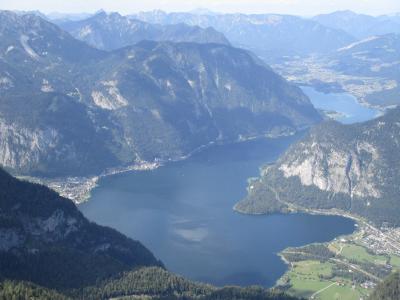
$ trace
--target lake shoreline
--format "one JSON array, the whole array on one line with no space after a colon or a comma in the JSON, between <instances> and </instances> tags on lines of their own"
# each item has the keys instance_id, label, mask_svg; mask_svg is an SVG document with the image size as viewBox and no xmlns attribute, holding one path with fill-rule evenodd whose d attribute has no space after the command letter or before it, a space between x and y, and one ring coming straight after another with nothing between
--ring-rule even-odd
<instances>
[{"instance_id":1,"label":"lake shoreline","mask_svg":"<svg viewBox=\"0 0 400 300\"><path fill-rule=\"evenodd\" d=\"M200 146L188 153L180 157L172 159L158 159L152 162L142 161L131 165L112 168L105 171L98 175L83 177L74 177L48 178L25 176L18 176L20 179L44 185L54 190L62 196L71 200L77 205L84 203L90 199L92 190L96 188L98 185L99 180L107 177L134 171L151 171L170 163L180 162L188 159L194 155L214 146L218 146L242 143L263 139L275 139L292 136L304 132L307 128L300 128L297 130L276 134L266 133L258 135L245 137L241 136L236 140L216 141L212 141L207 144Z\"/></svg>"},{"instance_id":2,"label":"lake shoreline","mask_svg":"<svg viewBox=\"0 0 400 300\"><path fill-rule=\"evenodd\" d=\"M220 145L226 145L246 142L264 138L269 138L273 139L282 137L291 136L303 131L307 128L299 128L299 129L281 133L268 133L252 136L241 136L236 140L221 140L212 141L207 144L200 146L188 153L180 157L167 159L157 159L153 161L141 161L125 166L117 167L106 170L100 174L91 176L50 178L23 176L18 178L45 185L59 193L62 196L71 199L74 203L78 205L89 200L91 196L91 191L97 187L100 179L122 173L133 171L147 171L154 170L166 164L185 160L196 154L213 146ZM374 108L350 94L360 106L372 108L377 111L378 115L382 113L381 109ZM301 88L309 88L316 90L313 86L307 85L301 85ZM349 94L345 91L341 93L326 93L329 94ZM338 114L342 113L335 110L331 110ZM309 96L310 100L313 97ZM308 93L304 91L306 95ZM325 109L319 109L323 111Z\"/></svg>"},{"instance_id":3,"label":"lake shoreline","mask_svg":"<svg viewBox=\"0 0 400 300\"><path fill-rule=\"evenodd\" d=\"M355 235L361 231L362 225L364 223L368 224L368 222L362 218L358 216L348 213L333 209L333 210L302 209L286 211L279 211L271 213L248 213L238 210L235 203L232 210L239 214L249 216L269 216L277 214L287 215L292 214L301 214L321 216L336 216L346 218L355 221L355 230L350 234L345 234L337 236L335 239L338 239L342 237ZM277 254L287 267L286 272L275 282L274 287L278 287L280 282L287 274L293 270L293 263L285 258L283 254L288 248L285 248ZM296 248L304 247L310 245L315 244L319 244L321 243L310 243ZM326 242L321 244L324 244L329 243L330 241Z\"/></svg>"},{"instance_id":4,"label":"lake shoreline","mask_svg":"<svg viewBox=\"0 0 400 300\"><path fill-rule=\"evenodd\" d=\"M329 247L329 245L336 242L342 243L344 245L362 245L362 247L377 257L383 254L376 252L376 249L367 244L356 244L360 240L360 236L364 236L367 232L373 236L375 236L377 240L383 237L390 243L395 241L396 254L391 248L386 255L400 255L400 242L390 237L392 236L386 232L395 231L400 231L400 229L396 227L390 228L377 228L374 224L369 222L366 218L337 209L307 209L297 207L297 210L292 210L288 212L276 212L280 214L294 214L301 213L310 215L331 216L337 216L353 220L355 228L353 232L349 234L343 234L336 237L330 241L320 243L320 242L305 244L304 246L292 247L288 247L277 253L281 260L287 267L287 269L283 275L275 281L274 287L280 289L286 289L289 277L296 269L296 262L290 260L285 257L285 254L288 250L291 251L312 245L323 245ZM336 254L334 259L330 262L342 265L348 263L339 257L341 250ZM262 213L256 214L241 212L240 210L234 209L237 213L244 215L250 215L259 216L263 215L267 216L277 214L275 213ZM361 273L365 271L357 265L354 264L349 267ZM378 283L380 281L376 279ZM296 293L292 294L296 296Z\"/></svg>"}]
</instances>

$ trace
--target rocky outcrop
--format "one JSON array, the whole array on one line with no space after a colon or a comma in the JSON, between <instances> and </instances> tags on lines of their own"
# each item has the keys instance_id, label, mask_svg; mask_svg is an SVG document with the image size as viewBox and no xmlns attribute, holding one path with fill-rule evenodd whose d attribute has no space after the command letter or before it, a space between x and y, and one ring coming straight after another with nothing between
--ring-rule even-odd
<instances>
[{"instance_id":1,"label":"rocky outcrop","mask_svg":"<svg viewBox=\"0 0 400 300\"><path fill-rule=\"evenodd\" d=\"M336 193L341 193L348 194L351 198L354 195L361 197L369 197L380 198L381 194L380 187L382 183L377 181L375 175L377 167L375 164L379 158L379 150L368 142L359 142L354 149L335 148L330 144L326 143L322 144L313 141L310 146L309 142L298 145L301 149L297 149L303 153L300 157L291 156L279 166L279 170L282 171L285 178L294 177L298 177L303 185L308 186L314 185L321 190ZM364 157L367 159L360 159Z\"/></svg>"},{"instance_id":2,"label":"rocky outcrop","mask_svg":"<svg viewBox=\"0 0 400 300\"><path fill-rule=\"evenodd\" d=\"M345 125L334 122L328 122L311 129L308 135L290 148L277 162L274 166L270 166L263 171L261 177L253 183L247 197L236 206L239 211L252 213L263 213L270 212L269 207L282 211L289 208L339 209L363 216L378 224L384 223L399 226L400 204L398 200L400 171L400 107L375 120L359 124Z\"/></svg>"},{"instance_id":3,"label":"rocky outcrop","mask_svg":"<svg viewBox=\"0 0 400 300\"><path fill-rule=\"evenodd\" d=\"M0 165L13 169L17 169L21 170L28 169L31 165L39 164L42 159L57 146L59 140L57 131L51 128L42 130L41 129L22 127L19 123L7 122L0 118Z\"/></svg>"}]
</instances>

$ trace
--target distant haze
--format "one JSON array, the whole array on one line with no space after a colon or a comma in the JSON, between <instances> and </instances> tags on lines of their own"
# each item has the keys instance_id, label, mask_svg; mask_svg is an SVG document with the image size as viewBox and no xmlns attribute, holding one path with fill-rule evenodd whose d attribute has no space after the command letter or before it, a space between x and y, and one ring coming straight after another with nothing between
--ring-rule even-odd
<instances>
[{"instance_id":1,"label":"distant haze","mask_svg":"<svg viewBox=\"0 0 400 300\"><path fill-rule=\"evenodd\" d=\"M109 11L117 11L123 14L127 14L135 12L157 9L168 11L188 11L200 8L204 8L218 12L225 12L232 13L236 12L249 13L275 13L290 14L308 16L340 10L352 10L359 13L363 13L373 15L390 14L400 12L400 0L331 0L327 1L315 0L148 0L144 1L128 0L73 0L65 1L43 0L0 0L0 9L7 10L39 10L45 13L58 12L78 13L81 12L93 12L102 9Z\"/></svg>"}]
</instances>

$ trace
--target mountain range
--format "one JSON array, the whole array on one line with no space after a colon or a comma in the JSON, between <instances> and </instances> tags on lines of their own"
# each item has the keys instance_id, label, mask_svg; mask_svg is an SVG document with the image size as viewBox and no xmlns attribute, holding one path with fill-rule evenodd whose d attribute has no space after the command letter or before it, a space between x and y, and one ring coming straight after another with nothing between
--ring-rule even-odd
<instances>
[{"instance_id":1,"label":"mountain range","mask_svg":"<svg viewBox=\"0 0 400 300\"><path fill-rule=\"evenodd\" d=\"M268 134L285 134L313 124L321 120L320 116L300 89L284 80L258 59L246 51L222 44L183 43L143 41L135 45L111 51L102 51L76 39L55 25L33 15L21 15L4 11L0 15L0 135L0 164L8 170L21 175L55 176L97 174L108 168L134 164L145 161L177 159L204 145L217 141L230 141Z\"/></svg>"},{"instance_id":2,"label":"mountain range","mask_svg":"<svg viewBox=\"0 0 400 300\"><path fill-rule=\"evenodd\" d=\"M357 40L344 31L324 26L317 22L312 20L299 17L286 15L268 14L251 15L241 14L211 14L177 13L168 13L161 11L152 11L135 14L130 17L141 20L146 22L163 25L184 23L194 26L199 26L205 28L210 26L223 33L233 45L250 50L268 63L275 62L279 62L287 56L301 56L319 53L326 53L344 46Z\"/></svg>"},{"instance_id":3,"label":"mountain range","mask_svg":"<svg viewBox=\"0 0 400 300\"><path fill-rule=\"evenodd\" d=\"M58 25L77 39L84 41L94 47L104 50L115 50L124 47L133 45L143 40L183 42L210 43L215 43L229 45L229 41L220 33L210 27L204 29L198 26L191 26L184 24L164 25L150 24L145 22L122 16L117 13L109 13L101 12L91 17L83 20L59 22Z\"/></svg>"},{"instance_id":4,"label":"mountain range","mask_svg":"<svg viewBox=\"0 0 400 300\"><path fill-rule=\"evenodd\" d=\"M333 121L324 123L313 128L303 139L291 146L285 154L273 165L269 165L263 168L260 178L251 182L248 189L248 196L236 205L236 210L247 213L268 213L276 211L319 209L336 209L363 217L378 225L399 226L400 212L398 202L400 170L400 107L387 112L384 116L364 123L345 125Z\"/></svg>"},{"instance_id":5,"label":"mountain range","mask_svg":"<svg viewBox=\"0 0 400 300\"><path fill-rule=\"evenodd\" d=\"M116 13L75 16L73 21L64 15L53 23L41 13L0 11L0 172L0 299L36 298L41 299L256 299L295 300L279 291L255 287L218 287L190 281L172 273L143 245L110 228L100 226L87 220L72 202L44 186L19 180L8 173L45 177L98 175L107 169L143 163L183 159L198 148L218 142L242 141L256 137L287 135L321 122L322 118L301 90L275 73L264 61L279 61L288 56L323 55L329 60L331 69L349 75L381 78L399 83L400 42L396 27L398 16L371 17L344 12L307 19L282 15L216 14L200 10L190 13L167 13L156 11L125 17ZM313 127L275 163L263 167L259 178L250 180L247 197L234 207L239 212L257 214L280 212L328 210L364 218L380 226L400 226L400 212L398 208L400 157L400 107L372 121L349 125L328 121ZM395 274L378 286L371 299L398 299L399 274ZM370 101L385 99L387 104L395 104L400 89L394 84L392 89L371 95Z\"/></svg>"}]
</instances>

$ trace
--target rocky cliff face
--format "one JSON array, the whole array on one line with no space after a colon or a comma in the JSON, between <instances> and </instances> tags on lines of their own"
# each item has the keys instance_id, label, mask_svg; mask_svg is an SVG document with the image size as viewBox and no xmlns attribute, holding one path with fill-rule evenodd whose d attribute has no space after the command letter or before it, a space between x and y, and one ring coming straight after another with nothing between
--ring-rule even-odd
<instances>
[{"instance_id":1,"label":"rocky cliff face","mask_svg":"<svg viewBox=\"0 0 400 300\"><path fill-rule=\"evenodd\" d=\"M0 156L0 160L1 164L9 167L15 169L19 168L24 169L28 167L32 164L38 164L45 154L50 152L50 149L56 146L58 138L56 130L49 129L48 131L44 130L30 130L17 124L10 124L4 120L0 120L0 147L2 150ZM18 152L14 150L18 148Z\"/></svg>"},{"instance_id":2,"label":"rocky cliff face","mask_svg":"<svg viewBox=\"0 0 400 300\"><path fill-rule=\"evenodd\" d=\"M354 144L341 144L337 145L333 137L329 140L326 136L323 142L319 135L312 133L308 140L297 145L296 149L288 155L282 158L279 168L285 178L298 177L303 186L314 186L321 190L336 193L343 193L350 196L371 197L379 198L382 193L380 189L383 182L378 182L379 178L374 177L379 167L378 162L380 158L379 146L376 146L371 143L364 140L358 141Z\"/></svg>"},{"instance_id":3,"label":"rocky cliff face","mask_svg":"<svg viewBox=\"0 0 400 300\"><path fill-rule=\"evenodd\" d=\"M314 127L305 138L294 145L281 157L275 165L264 170L263 175L253 186L249 191L248 197L237 206L239 210L256 213L268 212L269 200L272 208L278 202L279 209L292 205L305 208L337 208L364 216L377 223L387 222L393 225L399 225L400 205L398 201L399 186L398 182L400 166L399 160L400 140L400 109L394 109L381 118L364 123L349 125L344 125L334 122L330 122Z\"/></svg>"},{"instance_id":4,"label":"rocky cliff face","mask_svg":"<svg viewBox=\"0 0 400 300\"><path fill-rule=\"evenodd\" d=\"M138 162L179 158L199 147L214 141L237 140L247 136L288 133L320 121L320 116L300 89L288 83L265 65L245 51L221 44L178 43L145 41L133 46L109 52L101 51L75 39L54 25L34 15L17 15L10 12L0 12L0 32L2 36L0 43L0 138L0 164L9 170L19 174L47 176L81 175L98 174L108 168L130 165Z\"/></svg>"}]
</instances>

